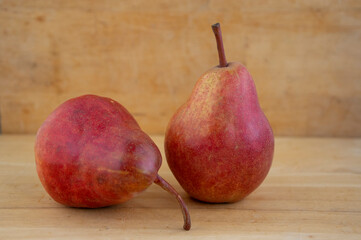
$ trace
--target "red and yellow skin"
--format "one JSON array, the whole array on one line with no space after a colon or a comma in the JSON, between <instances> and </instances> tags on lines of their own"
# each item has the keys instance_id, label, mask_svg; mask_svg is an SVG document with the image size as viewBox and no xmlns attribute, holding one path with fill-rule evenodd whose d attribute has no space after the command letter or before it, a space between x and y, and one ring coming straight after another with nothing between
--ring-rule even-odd
<instances>
[{"instance_id":1,"label":"red and yellow skin","mask_svg":"<svg viewBox=\"0 0 361 240\"><path fill-rule=\"evenodd\" d=\"M42 184L53 199L62 204L75 207L97 208L117 204L128 200L144 190L155 181L161 162L161 155L157 147L151 139L142 131L137 123L127 110L118 103L110 99L91 95L87 95L68 100L56 109L46 120L38 131L35 146L35 152L37 171Z\"/></svg>"},{"instance_id":2,"label":"red and yellow skin","mask_svg":"<svg viewBox=\"0 0 361 240\"><path fill-rule=\"evenodd\" d=\"M256 90L252 77L244 66L239 63L233 62L224 67L214 67L204 74L198 81L188 101L175 113L168 126L165 139L165 150L168 164L179 183L189 195L201 201L217 203L226 202L235 202L241 200L257 188L265 178L271 166L274 149L274 137L269 123L259 105Z\"/></svg>"}]
</instances>

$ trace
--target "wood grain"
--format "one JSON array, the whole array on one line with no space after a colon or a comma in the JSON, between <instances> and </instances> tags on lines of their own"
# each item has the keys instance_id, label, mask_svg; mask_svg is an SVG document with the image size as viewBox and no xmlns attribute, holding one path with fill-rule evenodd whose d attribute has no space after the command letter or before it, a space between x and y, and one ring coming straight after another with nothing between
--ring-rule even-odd
<instances>
[{"instance_id":1,"label":"wood grain","mask_svg":"<svg viewBox=\"0 0 361 240\"><path fill-rule=\"evenodd\" d=\"M154 184L143 193L126 203L111 207L92 210L63 207L52 200L42 187L36 173L33 152L34 135L1 135L0 143L0 239L62 239L66 238L91 240L96 239L302 239L360 239L361 235L361 139L309 138L276 138L276 150L272 168L264 183L253 193L243 201L233 204L206 204L191 199L180 187L164 162L159 173L166 179L181 193L189 208L192 219L192 229L188 232L182 230L182 215L177 203L169 194ZM164 156L163 137L152 136Z\"/></svg>"},{"instance_id":2,"label":"wood grain","mask_svg":"<svg viewBox=\"0 0 361 240\"><path fill-rule=\"evenodd\" d=\"M221 22L226 53L228 61L239 61L245 64L253 76L257 86L261 105L269 119L276 135L321 136L361 136L361 67L361 2L350 0L341 1L323 0L270 1L226 0L145 1L89 0L85 1L57 0L16 1L0 0L0 113L3 133L34 133L49 113L66 99L88 93L107 96L116 99L130 111L148 133L163 133L172 114L188 97L198 77L205 71L218 63L215 41L210 24Z\"/></svg>"}]
</instances>

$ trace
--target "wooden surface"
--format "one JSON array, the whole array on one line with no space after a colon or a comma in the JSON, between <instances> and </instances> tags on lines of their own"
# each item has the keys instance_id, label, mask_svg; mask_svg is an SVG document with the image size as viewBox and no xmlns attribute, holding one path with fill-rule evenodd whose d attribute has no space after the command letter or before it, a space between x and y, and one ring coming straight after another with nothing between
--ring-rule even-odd
<instances>
[{"instance_id":1,"label":"wooden surface","mask_svg":"<svg viewBox=\"0 0 361 240\"><path fill-rule=\"evenodd\" d=\"M222 0L148 1L88 0L84 1L62 0L49 1L45 0L0 0L0 113L3 133L34 133L53 109L68 98L88 93L92 93L111 97L123 104L136 118L148 133L163 133L170 118L175 111L188 97L196 81L201 74L218 63L215 40L210 25L220 21L228 61L239 61L245 64L253 76L256 83L261 104L277 135L320 136L361 136L361 45L361 1L349 0L282 0L276 1Z\"/></svg>"},{"instance_id":2,"label":"wooden surface","mask_svg":"<svg viewBox=\"0 0 361 240\"><path fill-rule=\"evenodd\" d=\"M172 184L181 193L189 207L192 219L192 229L188 232L182 230L182 216L175 199L156 185L153 185L140 195L126 203L112 207L93 210L67 208L56 203L48 196L42 187L36 173L33 152L34 135L1 135L0 143L0 239L84 239L88 240L97 239L278 239L361 239L361 139L303 138L277 138L274 162L269 175L261 186L252 194L242 201L234 204L206 204L190 199L177 183L164 162L159 173ZM155 136L153 138L163 153L163 138Z\"/></svg>"}]
</instances>

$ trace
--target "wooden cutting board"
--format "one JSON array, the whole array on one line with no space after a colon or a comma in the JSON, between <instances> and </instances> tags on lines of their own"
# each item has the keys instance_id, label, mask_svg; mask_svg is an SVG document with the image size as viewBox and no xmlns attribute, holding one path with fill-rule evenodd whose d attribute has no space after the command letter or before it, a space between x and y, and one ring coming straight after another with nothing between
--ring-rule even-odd
<instances>
[{"instance_id":1,"label":"wooden cutting board","mask_svg":"<svg viewBox=\"0 0 361 240\"><path fill-rule=\"evenodd\" d=\"M148 239L329 239L361 239L361 139L301 138L277 138L274 162L268 177L258 189L243 201L233 204L206 204L190 199L175 180L164 161L160 173L166 179L181 193L189 207L192 219L192 228L188 233L182 229L182 215L175 199L156 185L152 185L148 190L126 203L111 207L92 210L63 207L52 200L42 187L36 173L33 153L34 135L0 135L0 239ZM163 137L152 136L163 153Z\"/></svg>"}]
</instances>

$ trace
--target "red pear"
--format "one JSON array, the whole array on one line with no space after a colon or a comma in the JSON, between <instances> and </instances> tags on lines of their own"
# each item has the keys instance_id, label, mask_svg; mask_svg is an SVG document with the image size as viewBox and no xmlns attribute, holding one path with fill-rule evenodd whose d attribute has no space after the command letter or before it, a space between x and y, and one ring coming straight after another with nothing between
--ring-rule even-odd
<instances>
[{"instance_id":1,"label":"red pear","mask_svg":"<svg viewBox=\"0 0 361 240\"><path fill-rule=\"evenodd\" d=\"M38 175L45 189L54 200L67 206L86 208L95 208L109 206L127 201L146 189L154 182L175 196L181 206L184 218L184 229L189 230L191 225L190 218L187 208L179 194L162 178L157 173L161 165L161 155L157 147L148 135L144 133L130 113L121 105L112 99L91 95L85 95L67 101L61 105L47 118L38 131L35 146L35 156Z\"/></svg>"},{"instance_id":2,"label":"red pear","mask_svg":"<svg viewBox=\"0 0 361 240\"><path fill-rule=\"evenodd\" d=\"M242 64L235 62L227 63L224 52L219 23L212 26L216 37L220 61L220 65L211 69L201 76L197 82L189 99L173 116L166 131L165 146L166 155L169 166L176 178L187 193L198 200L217 203L224 202L236 202L247 196L259 186L268 174L272 161L274 149L274 136L268 121L260 108L254 82L250 74Z\"/></svg>"}]
</instances>

